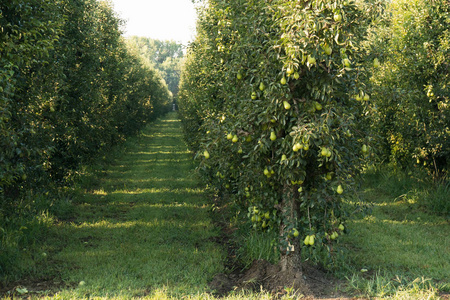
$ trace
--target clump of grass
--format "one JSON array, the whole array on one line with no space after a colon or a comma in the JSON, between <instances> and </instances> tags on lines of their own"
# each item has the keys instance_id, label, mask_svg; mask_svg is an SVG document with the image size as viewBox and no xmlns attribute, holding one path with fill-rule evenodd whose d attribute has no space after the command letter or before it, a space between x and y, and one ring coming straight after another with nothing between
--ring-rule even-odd
<instances>
[{"instance_id":1,"label":"clump of grass","mask_svg":"<svg viewBox=\"0 0 450 300\"><path fill-rule=\"evenodd\" d=\"M0 211L0 284L16 280L24 276L31 276L39 273L43 273L42 263L44 263L43 249L45 246L45 238L49 232L50 227L54 225L56 219L45 208L51 204L52 199L41 193L37 194L29 192L25 197L17 201L14 213L11 213L6 216Z\"/></svg>"},{"instance_id":2,"label":"clump of grass","mask_svg":"<svg viewBox=\"0 0 450 300\"><path fill-rule=\"evenodd\" d=\"M426 191L424 199L424 204L428 210L438 215L446 217L450 219L450 182L443 181L437 184L427 191Z\"/></svg>"},{"instance_id":3,"label":"clump of grass","mask_svg":"<svg viewBox=\"0 0 450 300\"><path fill-rule=\"evenodd\" d=\"M242 263L245 268L250 266L254 260L265 260L275 265L279 260L279 253L276 242L276 238L278 237L277 233L273 231L269 232L263 232L252 230L248 230L244 232L239 232L239 234L236 238L236 242L238 245L237 255L237 259Z\"/></svg>"},{"instance_id":4,"label":"clump of grass","mask_svg":"<svg viewBox=\"0 0 450 300\"><path fill-rule=\"evenodd\" d=\"M417 300L422 299L439 299L436 287L433 284L430 279L421 278L417 278L413 280L400 276L387 273L383 273L379 271L375 273L375 275L368 278L364 277L359 274L354 274L348 278L347 286L347 290L353 293L356 291L361 297L375 297L383 299L389 298L390 299L413 299Z\"/></svg>"},{"instance_id":5,"label":"clump of grass","mask_svg":"<svg viewBox=\"0 0 450 300\"><path fill-rule=\"evenodd\" d=\"M394 199L400 197L404 197L415 198L415 201L410 201L410 204L414 203L416 206L426 210L430 213L450 218L450 203L449 199L450 191L450 182L447 177L440 178L437 182L425 172L418 170L412 170L405 172L385 166L368 172L363 177L365 184L365 188L375 189L381 191L385 194Z\"/></svg>"},{"instance_id":6,"label":"clump of grass","mask_svg":"<svg viewBox=\"0 0 450 300\"><path fill-rule=\"evenodd\" d=\"M426 174L417 170L405 172L403 172L393 169L388 166L383 166L366 172L362 178L365 183L365 188L369 187L373 189L383 190L387 194L394 198L406 194L411 191L412 187L420 189L426 188L429 184L423 180L428 177Z\"/></svg>"}]
</instances>

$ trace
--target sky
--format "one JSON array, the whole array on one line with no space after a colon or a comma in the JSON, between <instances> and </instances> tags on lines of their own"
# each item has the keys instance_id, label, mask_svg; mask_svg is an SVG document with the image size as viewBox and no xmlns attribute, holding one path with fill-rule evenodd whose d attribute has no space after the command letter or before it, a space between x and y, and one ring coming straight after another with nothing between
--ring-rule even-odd
<instances>
[{"instance_id":1,"label":"sky","mask_svg":"<svg viewBox=\"0 0 450 300\"><path fill-rule=\"evenodd\" d=\"M191 0L111 0L115 10L118 14L120 18L126 21L126 25L122 29L126 37L135 35L145 37L162 40L173 40L185 45L194 39L195 33L196 12L193 4Z\"/></svg>"}]
</instances>

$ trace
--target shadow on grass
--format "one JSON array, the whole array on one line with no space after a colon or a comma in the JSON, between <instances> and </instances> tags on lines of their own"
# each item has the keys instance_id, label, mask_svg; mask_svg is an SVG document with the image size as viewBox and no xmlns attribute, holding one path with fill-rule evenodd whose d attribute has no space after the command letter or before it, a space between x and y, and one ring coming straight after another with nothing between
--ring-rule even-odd
<instances>
[{"instance_id":1,"label":"shadow on grass","mask_svg":"<svg viewBox=\"0 0 450 300\"><path fill-rule=\"evenodd\" d=\"M104 171L96 187L90 189L74 201L76 205L76 216L55 230L58 238L66 243L62 250L54 254L54 259L75 267L61 271L64 280L74 285L82 281L86 283L71 290L61 291L62 295L69 297L83 297L120 295L127 297L151 293L152 290L169 288L173 295L195 294L207 290L207 281L222 268L222 252L213 241L217 232L210 221L204 188L194 177L192 159L181 139L180 124L173 113L165 118L153 124L138 138L128 143L125 153L116 159L113 165Z\"/></svg>"},{"instance_id":2,"label":"shadow on grass","mask_svg":"<svg viewBox=\"0 0 450 300\"><path fill-rule=\"evenodd\" d=\"M446 219L429 213L419 205L421 199L417 198L418 193L405 191L404 187L394 188L386 188L385 182L381 185L379 181L381 177L379 176L365 185L360 197L372 206L370 215L356 217L348 222L349 235L343 235L342 240L351 251L348 252L348 258L357 269L366 269L373 274L380 270L388 272L393 275L403 275L413 279L422 277L431 278L436 282L448 282L450 275L450 238L449 234L450 224ZM412 190L413 186L408 189Z\"/></svg>"}]
</instances>

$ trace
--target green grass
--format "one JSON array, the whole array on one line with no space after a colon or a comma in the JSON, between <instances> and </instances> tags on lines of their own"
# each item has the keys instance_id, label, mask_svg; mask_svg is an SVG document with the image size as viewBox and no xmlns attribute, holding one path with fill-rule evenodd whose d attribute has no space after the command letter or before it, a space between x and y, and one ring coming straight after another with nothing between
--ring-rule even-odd
<instances>
[{"instance_id":1,"label":"green grass","mask_svg":"<svg viewBox=\"0 0 450 300\"><path fill-rule=\"evenodd\" d=\"M400 179L383 173L367 176L362 188L360 197L372 207L370 214L352 219L346 224L350 233L342 237L342 241L348 249L347 256L349 268L353 270L352 276L347 273L349 285L353 290L366 296L376 296L380 297L386 295L394 296L402 290L404 296L406 291L420 291L428 295L437 291L450 291L450 224L447 218L433 214L424 209L423 201L425 185L407 176Z\"/></svg>"},{"instance_id":2,"label":"green grass","mask_svg":"<svg viewBox=\"0 0 450 300\"><path fill-rule=\"evenodd\" d=\"M235 235L234 239L237 245L239 245L236 252L237 258L244 268L250 267L254 260L265 260L275 265L279 260L279 252L274 244L276 242L278 234L275 232L263 232L251 231L247 230L239 230Z\"/></svg>"},{"instance_id":3,"label":"green grass","mask_svg":"<svg viewBox=\"0 0 450 300\"><path fill-rule=\"evenodd\" d=\"M74 213L52 228L43 251L48 255L42 264L49 274L56 272L67 288L57 291L57 298L67 299L94 298L107 298L128 299L132 297L153 297L163 293L166 298L202 294L208 290L207 283L213 275L221 271L224 252L212 239L218 234L211 221L204 186L195 178L192 158L182 140L180 125L175 114L170 114L163 119L148 126L139 137L128 142L125 151L115 159L114 163L101 172L84 192L80 193L73 199Z\"/></svg>"},{"instance_id":4,"label":"green grass","mask_svg":"<svg viewBox=\"0 0 450 300\"><path fill-rule=\"evenodd\" d=\"M440 299L438 290L434 286L429 279L421 278L417 278L413 280L409 280L397 275L394 277L388 273L381 274L379 271L375 275L369 278L364 278L358 274L353 274L351 278L349 278L347 290L351 291L353 293L358 292L363 296L370 298L371 297L376 297L382 299L391 299L395 300L406 299L417 300L421 299L425 300L434 299Z\"/></svg>"},{"instance_id":5,"label":"green grass","mask_svg":"<svg viewBox=\"0 0 450 300\"><path fill-rule=\"evenodd\" d=\"M140 136L129 140L124 149L112 155L113 162L88 168L80 179L77 191L72 198L64 198L51 210L60 220L46 222L45 241L34 245L25 263L32 263L33 274L40 275L17 285L13 296L5 294L4 298L25 297L51 299L215 299L206 283L217 273L222 272L226 253L214 240L219 233L211 220L209 200L210 196L195 175L192 157L182 141L180 123L172 113L162 119L149 125ZM339 237L339 245L347 248L337 269L337 274L348 279L341 289L359 296L398 299L439 299L439 292L450 292L450 224L447 216L432 214L428 204L445 202L448 187L444 186L433 190L409 176L394 176L386 172L366 175L359 197L371 206L371 213L356 215L345 224L349 234ZM236 254L242 265L249 265L255 259L266 259L274 263L279 259L271 243L273 235L240 229L232 236L240 247ZM235 291L223 299L271 299L271 294ZM37 281L47 282L42 289L35 287ZM293 295L288 293L281 299L287 299ZM49 216L42 216L46 221L53 218ZM433 203L432 197L439 197Z\"/></svg>"}]
</instances>

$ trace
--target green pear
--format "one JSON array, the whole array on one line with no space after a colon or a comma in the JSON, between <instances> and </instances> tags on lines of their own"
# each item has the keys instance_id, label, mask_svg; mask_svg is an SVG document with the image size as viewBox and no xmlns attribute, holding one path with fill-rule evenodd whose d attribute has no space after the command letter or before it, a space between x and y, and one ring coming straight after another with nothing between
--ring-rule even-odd
<instances>
[{"instance_id":1,"label":"green pear","mask_svg":"<svg viewBox=\"0 0 450 300\"><path fill-rule=\"evenodd\" d=\"M310 243L310 236L309 235L305 237L304 242L305 245L309 245Z\"/></svg>"},{"instance_id":2,"label":"green pear","mask_svg":"<svg viewBox=\"0 0 450 300\"><path fill-rule=\"evenodd\" d=\"M362 147L362 151L363 153L367 153L368 151L368 147L364 144Z\"/></svg>"},{"instance_id":3,"label":"green pear","mask_svg":"<svg viewBox=\"0 0 450 300\"><path fill-rule=\"evenodd\" d=\"M380 63L378 59L379 58L375 58L373 62L374 69L375 68L376 68L380 67Z\"/></svg>"},{"instance_id":4,"label":"green pear","mask_svg":"<svg viewBox=\"0 0 450 300\"><path fill-rule=\"evenodd\" d=\"M290 103L286 101L283 101L284 108L287 110L289 110L291 107Z\"/></svg>"},{"instance_id":5,"label":"green pear","mask_svg":"<svg viewBox=\"0 0 450 300\"><path fill-rule=\"evenodd\" d=\"M322 109L322 105L318 102L313 103L315 104L315 108L318 112L319 111Z\"/></svg>"},{"instance_id":6,"label":"green pear","mask_svg":"<svg viewBox=\"0 0 450 300\"><path fill-rule=\"evenodd\" d=\"M274 131L271 131L270 138L270 140L274 141L278 138L277 137Z\"/></svg>"},{"instance_id":7,"label":"green pear","mask_svg":"<svg viewBox=\"0 0 450 300\"><path fill-rule=\"evenodd\" d=\"M333 17L336 22L340 22L342 19L342 18L341 14L337 13L335 13Z\"/></svg>"},{"instance_id":8,"label":"green pear","mask_svg":"<svg viewBox=\"0 0 450 300\"><path fill-rule=\"evenodd\" d=\"M351 66L351 63L349 59L348 58L344 58L343 61L344 66L348 68L349 67Z\"/></svg>"}]
</instances>

